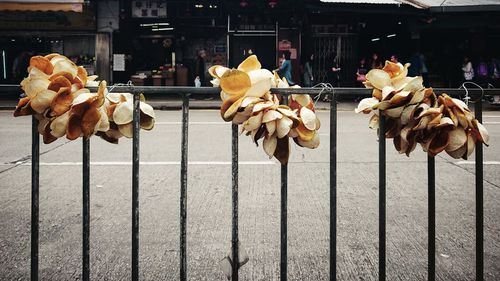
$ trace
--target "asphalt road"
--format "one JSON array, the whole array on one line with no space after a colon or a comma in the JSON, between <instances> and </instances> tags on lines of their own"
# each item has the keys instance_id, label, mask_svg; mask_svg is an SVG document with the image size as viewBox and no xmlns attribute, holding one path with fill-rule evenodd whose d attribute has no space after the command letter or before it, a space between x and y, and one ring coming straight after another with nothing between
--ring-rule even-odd
<instances>
[{"instance_id":1,"label":"asphalt road","mask_svg":"<svg viewBox=\"0 0 500 281\"><path fill-rule=\"evenodd\" d=\"M188 187L188 280L225 280L217 262L229 252L231 235L231 126L221 120L217 111L193 109L190 113ZM338 114L338 231L337 267L339 280L378 280L378 156L376 132L367 128L368 116L354 114L350 105L341 105ZM140 210L140 276L142 280L179 280L179 212L181 111L157 111L157 125L152 132L141 131ZM41 146L40 189L40 275L42 280L75 280L81 278L81 141L70 142L61 139L52 144ZM289 168L288 215L288 263L289 280L328 280L329 234L329 111L319 111L322 122L321 145L316 151L293 146ZM131 140L123 139L115 146L94 137L91 141L91 280L130 280L131 224ZM387 150L387 280L427 280L427 174L426 155L418 147L409 158L396 153L388 140ZM255 147L247 136L240 136L240 239L251 260L240 271L241 280L279 280L280 202L280 165L273 159L268 159L261 147ZM30 117L13 118L10 111L0 111L0 280L28 280L30 249ZM438 280L473 280L475 275L475 234L474 169L473 160L459 161L444 155L436 158L436 217L437 233L436 268ZM485 111L484 123L490 132L491 146L484 149L484 215L485 280L500 280L500 125L500 111Z\"/></svg>"}]
</instances>

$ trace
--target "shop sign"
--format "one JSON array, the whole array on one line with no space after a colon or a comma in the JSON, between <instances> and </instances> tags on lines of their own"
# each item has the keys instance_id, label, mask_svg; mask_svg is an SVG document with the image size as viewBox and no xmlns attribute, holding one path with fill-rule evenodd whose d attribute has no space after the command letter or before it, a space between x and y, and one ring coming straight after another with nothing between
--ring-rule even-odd
<instances>
[{"instance_id":1,"label":"shop sign","mask_svg":"<svg viewBox=\"0 0 500 281\"><path fill-rule=\"evenodd\" d=\"M292 48L292 44L291 41L285 39L280 41L279 42L278 47L279 51L291 50L290 49Z\"/></svg>"},{"instance_id":2,"label":"shop sign","mask_svg":"<svg viewBox=\"0 0 500 281\"><path fill-rule=\"evenodd\" d=\"M167 17L167 9L165 1L151 1L141 0L139 1L132 1L132 17L137 18L163 18Z\"/></svg>"},{"instance_id":3,"label":"shop sign","mask_svg":"<svg viewBox=\"0 0 500 281\"><path fill-rule=\"evenodd\" d=\"M113 54L113 71L125 71L125 54Z\"/></svg>"}]
</instances>

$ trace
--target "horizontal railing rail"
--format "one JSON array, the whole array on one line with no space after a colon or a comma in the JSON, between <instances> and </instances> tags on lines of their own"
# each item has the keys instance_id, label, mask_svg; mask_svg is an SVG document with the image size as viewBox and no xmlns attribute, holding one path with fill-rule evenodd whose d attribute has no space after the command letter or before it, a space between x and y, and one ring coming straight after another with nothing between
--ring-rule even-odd
<instances>
[{"instance_id":1,"label":"horizontal railing rail","mask_svg":"<svg viewBox=\"0 0 500 281\"><path fill-rule=\"evenodd\" d=\"M188 266L186 250L187 202L188 160L189 98L201 94L219 95L220 88L125 86L108 87L116 92L131 92L134 97L132 152L132 238L131 263L132 280L139 280L139 153L140 121L139 94L170 95L176 94L182 96L182 124L180 182L180 274L180 281L188 280ZM303 88L299 89L285 88L272 88L271 92L284 95L295 94L330 95L330 145L329 149L330 189L329 268L329 280L336 280L337 218L337 101L342 97L355 97L370 96L371 90L356 88ZM32 170L31 235L31 280L38 280L39 218L39 149L38 120L32 117ZM82 151L83 163L83 179L82 280L90 280L90 257L89 253L90 225L89 183L90 175L90 140L84 138ZM386 280L386 141L379 141L379 280ZM239 255L238 228L238 126L232 124L232 255L232 280L238 280ZM483 169L483 158L482 145L479 141L476 146L476 199L476 280L483 280ZM428 280L435 280L435 164L434 157L428 157ZM281 205L280 280L287 280L287 194L288 186L287 165L281 165ZM482 90L469 89L468 93L475 102L475 114L478 121L482 120ZM464 97L465 91L457 89L435 89L436 94L444 92L456 97ZM385 117L380 114L379 139L385 139ZM484 94L500 94L500 89L485 89ZM15 86L0 85L0 92L4 91Z\"/></svg>"},{"instance_id":2,"label":"horizontal railing rail","mask_svg":"<svg viewBox=\"0 0 500 281\"><path fill-rule=\"evenodd\" d=\"M158 95L170 96L171 95L176 96L185 94L189 94L195 96L199 94L208 95L219 95L221 89L214 87L192 87L174 86L170 87L158 86L123 86L110 86L114 92L133 92L146 94L155 96ZM332 88L336 96L343 98L369 96L373 93L371 89L361 88L340 88ZM318 88L274 88L270 91L274 93L283 94L298 94L302 93L311 94L317 94L321 93L325 95L330 93L323 88ZM471 97L477 97L483 94L485 97L490 96L500 95L500 88L491 88L482 90L477 88L468 88L468 92ZM451 96L456 97L465 97L466 92L464 89L454 88L434 88L434 90L437 94L446 93ZM21 94L22 91L19 85L7 84L0 84L0 98L2 94ZM97 87L87 87L93 91L97 91Z\"/></svg>"}]
</instances>

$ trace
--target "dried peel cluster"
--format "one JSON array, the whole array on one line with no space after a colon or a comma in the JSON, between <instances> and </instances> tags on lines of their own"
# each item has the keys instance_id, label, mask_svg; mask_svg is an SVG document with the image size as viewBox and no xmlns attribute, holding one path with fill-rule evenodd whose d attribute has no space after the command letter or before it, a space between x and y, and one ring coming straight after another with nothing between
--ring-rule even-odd
<instances>
[{"instance_id":1,"label":"dried peel cluster","mask_svg":"<svg viewBox=\"0 0 500 281\"><path fill-rule=\"evenodd\" d=\"M320 122L315 113L314 104L309 95L296 94L289 96L286 104L280 104L280 97L270 92L271 87L288 88L289 85L285 79L280 79L278 75L262 68L256 56L252 55L245 59L235 70L219 65L212 66L208 71L213 78L212 84L221 88L222 107L220 111L222 118L226 121L242 125L242 133L251 136L252 140L258 145L258 141L263 137L263 146L264 150L270 158L274 157L284 164L288 163L290 149L289 138L292 138L300 146L313 149L319 146L319 135L317 131L320 127Z\"/></svg>"},{"instance_id":2,"label":"dried peel cluster","mask_svg":"<svg viewBox=\"0 0 500 281\"><path fill-rule=\"evenodd\" d=\"M48 144L63 136L70 140L74 140L81 136L87 138L95 134L112 143L117 143L120 137L132 137L133 98L131 94L108 93L106 89L106 81L96 82L97 76L88 76L85 68L76 65L66 57L58 54L52 54L45 56L35 56L30 59L30 64L28 68L29 75L21 82L21 86L26 96L20 100L14 112L14 116L34 115L39 121L38 131L43 137L44 143ZM149 130L153 128L155 116L151 106L141 101L141 128ZM92 93L85 86L98 86L98 93Z\"/></svg>"},{"instance_id":3,"label":"dried peel cluster","mask_svg":"<svg viewBox=\"0 0 500 281\"><path fill-rule=\"evenodd\" d=\"M407 77L409 63L402 67L387 60L383 69L374 69L368 72L365 86L373 89L372 97L363 99L354 112L373 113L368 126L373 129L378 128L380 111L387 117L385 138L392 138L396 149L400 154L404 153L408 156L415 148L418 142L424 150L432 157L445 150L451 157L467 159L473 151L477 140L488 146L489 136L484 126L476 120L466 104L458 99L452 98L445 94L436 96L432 88L425 88L421 77Z\"/></svg>"}]
</instances>

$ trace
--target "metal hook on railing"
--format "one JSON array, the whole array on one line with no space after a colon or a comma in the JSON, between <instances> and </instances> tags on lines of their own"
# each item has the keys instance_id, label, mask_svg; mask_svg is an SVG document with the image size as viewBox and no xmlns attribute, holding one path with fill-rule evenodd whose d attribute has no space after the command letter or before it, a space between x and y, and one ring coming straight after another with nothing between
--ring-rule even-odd
<instances>
[{"instance_id":1,"label":"metal hook on railing","mask_svg":"<svg viewBox=\"0 0 500 281\"><path fill-rule=\"evenodd\" d=\"M478 99L474 100L477 101L481 101L484 95L484 89L479 84L472 82L469 81L462 83L462 85L458 88L461 89L463 88L465 92L465 96L464 99L467 106L469 105L469 100L472 98L469 96L469 92L467 87L465 86L468 84L474 85L475 86L481 90L481 94Z\"/></svg>"},{"instance_id":2,"label":"metal hook on railing","mask_svg":"<svg viewBox=\"0 0 500 281\"><path fill-rule=\"evenodd\" d=\"M124 86L128 86L130 88L134 87L134 86L131 80L130 80L126 83L117 83L109 87L108 92L110 92L116 87Z\"/></svg>"},{"instance_id":3,"label":"metal hook on railing","mask_svg":"<svg viewBox=\"0 0 500 281\"><path fill-rule=\"evenodd\" d=\"M331 92L332 94L332 99L333 97L333 90L334 90L333 86L329 83L319 83L315 85L311 88L321 88L321 90L317 96L316 96L314 101L314 105L315 107L317 103L321 97L324 92Z\"/></svg>"}]
</instances>

